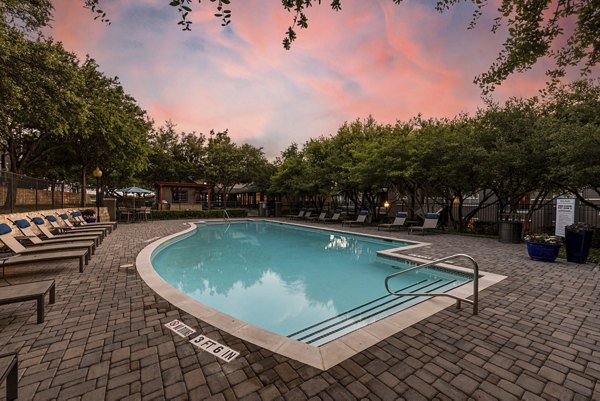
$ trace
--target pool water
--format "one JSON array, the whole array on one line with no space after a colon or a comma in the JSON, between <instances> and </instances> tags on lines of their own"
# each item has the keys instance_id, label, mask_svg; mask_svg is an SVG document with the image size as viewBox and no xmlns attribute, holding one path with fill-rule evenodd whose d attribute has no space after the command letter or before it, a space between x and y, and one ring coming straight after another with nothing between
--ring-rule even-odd
<instances>
[{"instance_id":1,"label":"pool water","mask_svg":"<svg viewBox=\"0 0 600 401\"><path fill-rule=\"evenodd\" d=\"M412 265L376 255L378 251L405 246L406 243L344 233L262 221L225 224L200 224L191 235L170 242L156 250L152 257L152 264L159 275L176 289L204 304L255 326L314 345L321 345L331 340L426 299L425 297L399 297L388 295L384 286L385 276ZM394 281L394 289L416 292L429 291L447 291L470 280L468 276L431 269L422 269L402 276Z\"/></svg>"}]
</instances>

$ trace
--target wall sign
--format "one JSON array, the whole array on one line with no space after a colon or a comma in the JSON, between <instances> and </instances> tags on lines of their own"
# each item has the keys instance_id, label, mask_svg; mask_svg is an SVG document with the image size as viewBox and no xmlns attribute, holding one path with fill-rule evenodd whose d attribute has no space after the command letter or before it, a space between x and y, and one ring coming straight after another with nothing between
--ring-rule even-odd
<instances>
[{"instance_id":1,"label":"wall sign","mask_svg":"<svg viewBox=\"0 0 600 401\"><path fill-rule=\"evenodd\" d=\"M559 197L556 201L556 207L555 230L555 235L565 237L565 226L567 226L575 223L575 207L576 199L572 197Z\"/></svg>"}]
</instances>

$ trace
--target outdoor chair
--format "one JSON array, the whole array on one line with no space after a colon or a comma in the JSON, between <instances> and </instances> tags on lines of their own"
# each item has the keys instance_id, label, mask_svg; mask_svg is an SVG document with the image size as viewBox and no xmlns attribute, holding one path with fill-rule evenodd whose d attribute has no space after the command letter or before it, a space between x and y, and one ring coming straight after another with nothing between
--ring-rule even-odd
<instances>
[{"instance_id":1,"label":"outdoor chair","mask_svg":"<svg viewBox=\"0 0 600 401\"><path fill-rule=\"evenodd\" d=\"M140 207L142 208L136 210L136 216L135 216L137 221L141 221L148 222L148 221L151 216L151 208L149 207Z\"/></svg>"},{"instance_id":2,"label":"outdoor chair","mask_svg":"<svg viewBox=\"0 0 600 401\"><path fill-rule=\"evenodd\" d=\"M308 212L304 209L301 209L298 214L299 215L288 215L287 217L290 219L301 219L305 217L305 213L307 213Z\"/></svg>"},{"instance_id":3,"label":"outdoor chair","mask_svg":"<svg viewBox=\"0 0 600 401\"><path fill-rule=\"evenodd\" d=\"M16 352L10 352L6 353L0 353L0 384L6 380L6 399L9 401L17 400L18 396L18 356Z\"/></svg>"},{"instance_id":4,"label":"outdoor chair","mask_svg":"<svg viewBox=\"0 0 600 401\"><path fill-rule=\"evenodd\" d=\"M357 225L363 225L366 221L367 216L368 218L368 212L367 210L364 210L360 211L356 219L357 220L344 220L342 221L342 225L350 225L348 226Z\"/></svg>"},{"instance_id":5,"label":"outdoor chair","mask_svg":"<svg viewBox=\"0 0 600 401\"><path fill-rule=\"evenodd\" d=\"M117 220L129 223L133 220L135 216L134 215L132 210L128 208L122 206L117 208Z\"/></svg>"},{"instance_id":6,"label":"outdoor chair","mask_svg":"<svg viewBox=\"0 0 600 401\"><path fill-rule=\"evenodd\" d=\"M20 219L13 222L13 223L23 234L27 240L36 245L58 244L62 244L77 243L78 245L85 246L89 249L92 254L95 252L96 242L94 238L92 238L85 240L69 238L41 239L38 235L34 233L29 222L24 219ZM20 237L16 237L14 238L20 239Z\"/></svg>"},{"instance_id":7,"label":"outdoor chair","mask_svg":"<svg viewBox=\"0 0 600 401\"><path fill-rule=\"evenodd\" d=\"M13 303L18 303L26 301L35 300L37 304L37 323L39 324L44 322L45 311L44 304L44 299L46 294L49 293L49 304L55 304L55 284L54 280L46 280L42 281L19 284L14 284L0 287L0 305L5 305Z\"/></svg>"},{"instance_id":8,"label":"outdoor chair","mask_svg":"<svg viewBox=\"0 0 600 401\"><path fill-rule=\"evenodd\" d=\"M331 218L326 218L321 221L324 223L336 223L340 222L341 211L340 209L336 209L334 212L334 213Z\"/></svg>"},{"instance_id":9,"label":"outdoor chair","mask_svg":"<svg viewBox=\"0 0 600 401\"><path fill-rule=\"evenodd\" d=\"M77 259L79 264L79 272L82 273L86 264L86 257L89 253L85 250L74 250L70 251L38 253L24 255L16 254L0 259L0 266L4 271L4 267L25 264L37 263L51 261L62 261L72 259Z\"/></svg>"},{"instance_id":10,"label":"outdoor chair","mask_svg":"<svg viewBox=\"0 0 600 401\"><path fill-rule=\"evenodd\" d=\"M85 258L85 263L88 264L90 257L90 253L89 248L92 246L85 244L83 245L74 243L68 244L37 245L25 247L12 235L12 230L6 223L0 223L0 241L14 252L14 253L22 255L45 253L56 251L69 251L81 253Z\"/></svg>"},{"instance_id":11,"label":"outdoor chair","mask_svg":"<svg viewBox=\"0 0 600 401\"><path fill-rule=\"evenodd\" d=\"M84 233L92 232L95 234L100 233L105 238L108 234L108 228L104 227L79 226L75 226L70 222L67 214L62 213L58 215L58 219L51 215L47 215L46 218L54 228L60 232L86 232ZM62 222L62 225L58 222Z\"/></svg>"},{"instance_id":12,"label":"outdoor chair","mask_svg":"<svg viewBox=\"0 0 600 401\"><path fill-rule=\"evenodd\" d=\"M426 230L431 230L436 228L439 220L440 215L437 213L427 213L422 226L412 226L408 228L408 234L410 234L414 231L420 231L423 236Z\"/></svg>"},{"instance_id":13,"label":"outdoor chair","mask_svg":"<svg viewBox=\"0 0 600 401\"><path fill-rule=\"evenodd\" d=\"M316 216L309 217L308 220L314 222L320 221L324 221L326 218L327 213L328 212L324 211L323 212L322 211L318 217Z\"/></svg>"},{"instance_id":14,"label":"outdoor chair","mask_svg":"<svg viewBox=\"0 0 600 401\"><path fill-rule=\"evenodd\" d=\"M94 222L90 223L86 222L81 211L71 211L71 215L76 223L80 226L87 227L106 227L110 234L117 226L117 222Z\"/></svg>"},{"instance_id":15,"label":"outdoor chair","mask_svg":"<svg viewBox=\"0 0 600 401\"><path fill-rule=\"evenodd\" d=\"M100 245L103 238L101 233L94 234L93 232L69 232L61 234L56 234L52 233L48 227L46 227L44 220L40 217L34 217L30 219L37 227L40 231L42 235L49 239L62 239L85 240L90 240L95 241L96 247Z\"/></svg>"},{"instance_id":16,"label":"outdoor chair","mask_svg":"<svg viewBox=\"0 0 600 401\"><path fill-rule=\"evenodd\" d=\"M386 228L389 232L390 231L394 228L399 228L397 229L403 228L407 218L408 214L407 212L397 212L395 218L393 222L388 224L379 224L378 227L378 231L382 228Z\"/></svg>"}]
</instances>

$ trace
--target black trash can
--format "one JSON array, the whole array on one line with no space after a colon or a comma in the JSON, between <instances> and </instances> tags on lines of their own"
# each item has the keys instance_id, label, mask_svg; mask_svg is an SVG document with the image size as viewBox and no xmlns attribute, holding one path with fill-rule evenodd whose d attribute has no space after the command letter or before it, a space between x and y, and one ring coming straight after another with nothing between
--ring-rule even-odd
<instances>
[{"instance_id":1,"label":"black trash can","mask_svg":"<svg viewBox=\"0 0 600 401\"><path fill-rule=\"evenodd\" d=\"M521 243L522 241L521 235L523 228L523 223L518 221L504 221L500 220L499 223L499 241L503 243Z\"/></svg>"},{"instance_id":2,"label":"black trash can","mask_svg":"<svg viewBox=\"0 0 600 401\"><path fill-rule=\"evenodd\" d=\"M578 263L586 263L592 241L593 231L589 230L574 230L567 227L565 230L565 242L567 261Z\"/></svg>"}]
</instances>

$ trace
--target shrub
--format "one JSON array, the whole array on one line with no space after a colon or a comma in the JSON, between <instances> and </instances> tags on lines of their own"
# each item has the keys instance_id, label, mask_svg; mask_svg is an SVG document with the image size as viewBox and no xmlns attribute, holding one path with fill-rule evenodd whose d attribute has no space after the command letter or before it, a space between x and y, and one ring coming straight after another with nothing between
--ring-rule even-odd
<instances>
[{"instance_id":1,"label":"shrub","mask_svg":"<svg viewBox=\"0 0 600 401\"><path fill-rule=\"evenodd\" d=\"M472 228L472 232L476 234L485 235L498 235L498 223L494 221L474 221Z\"/></svg>"}]
</instances>

